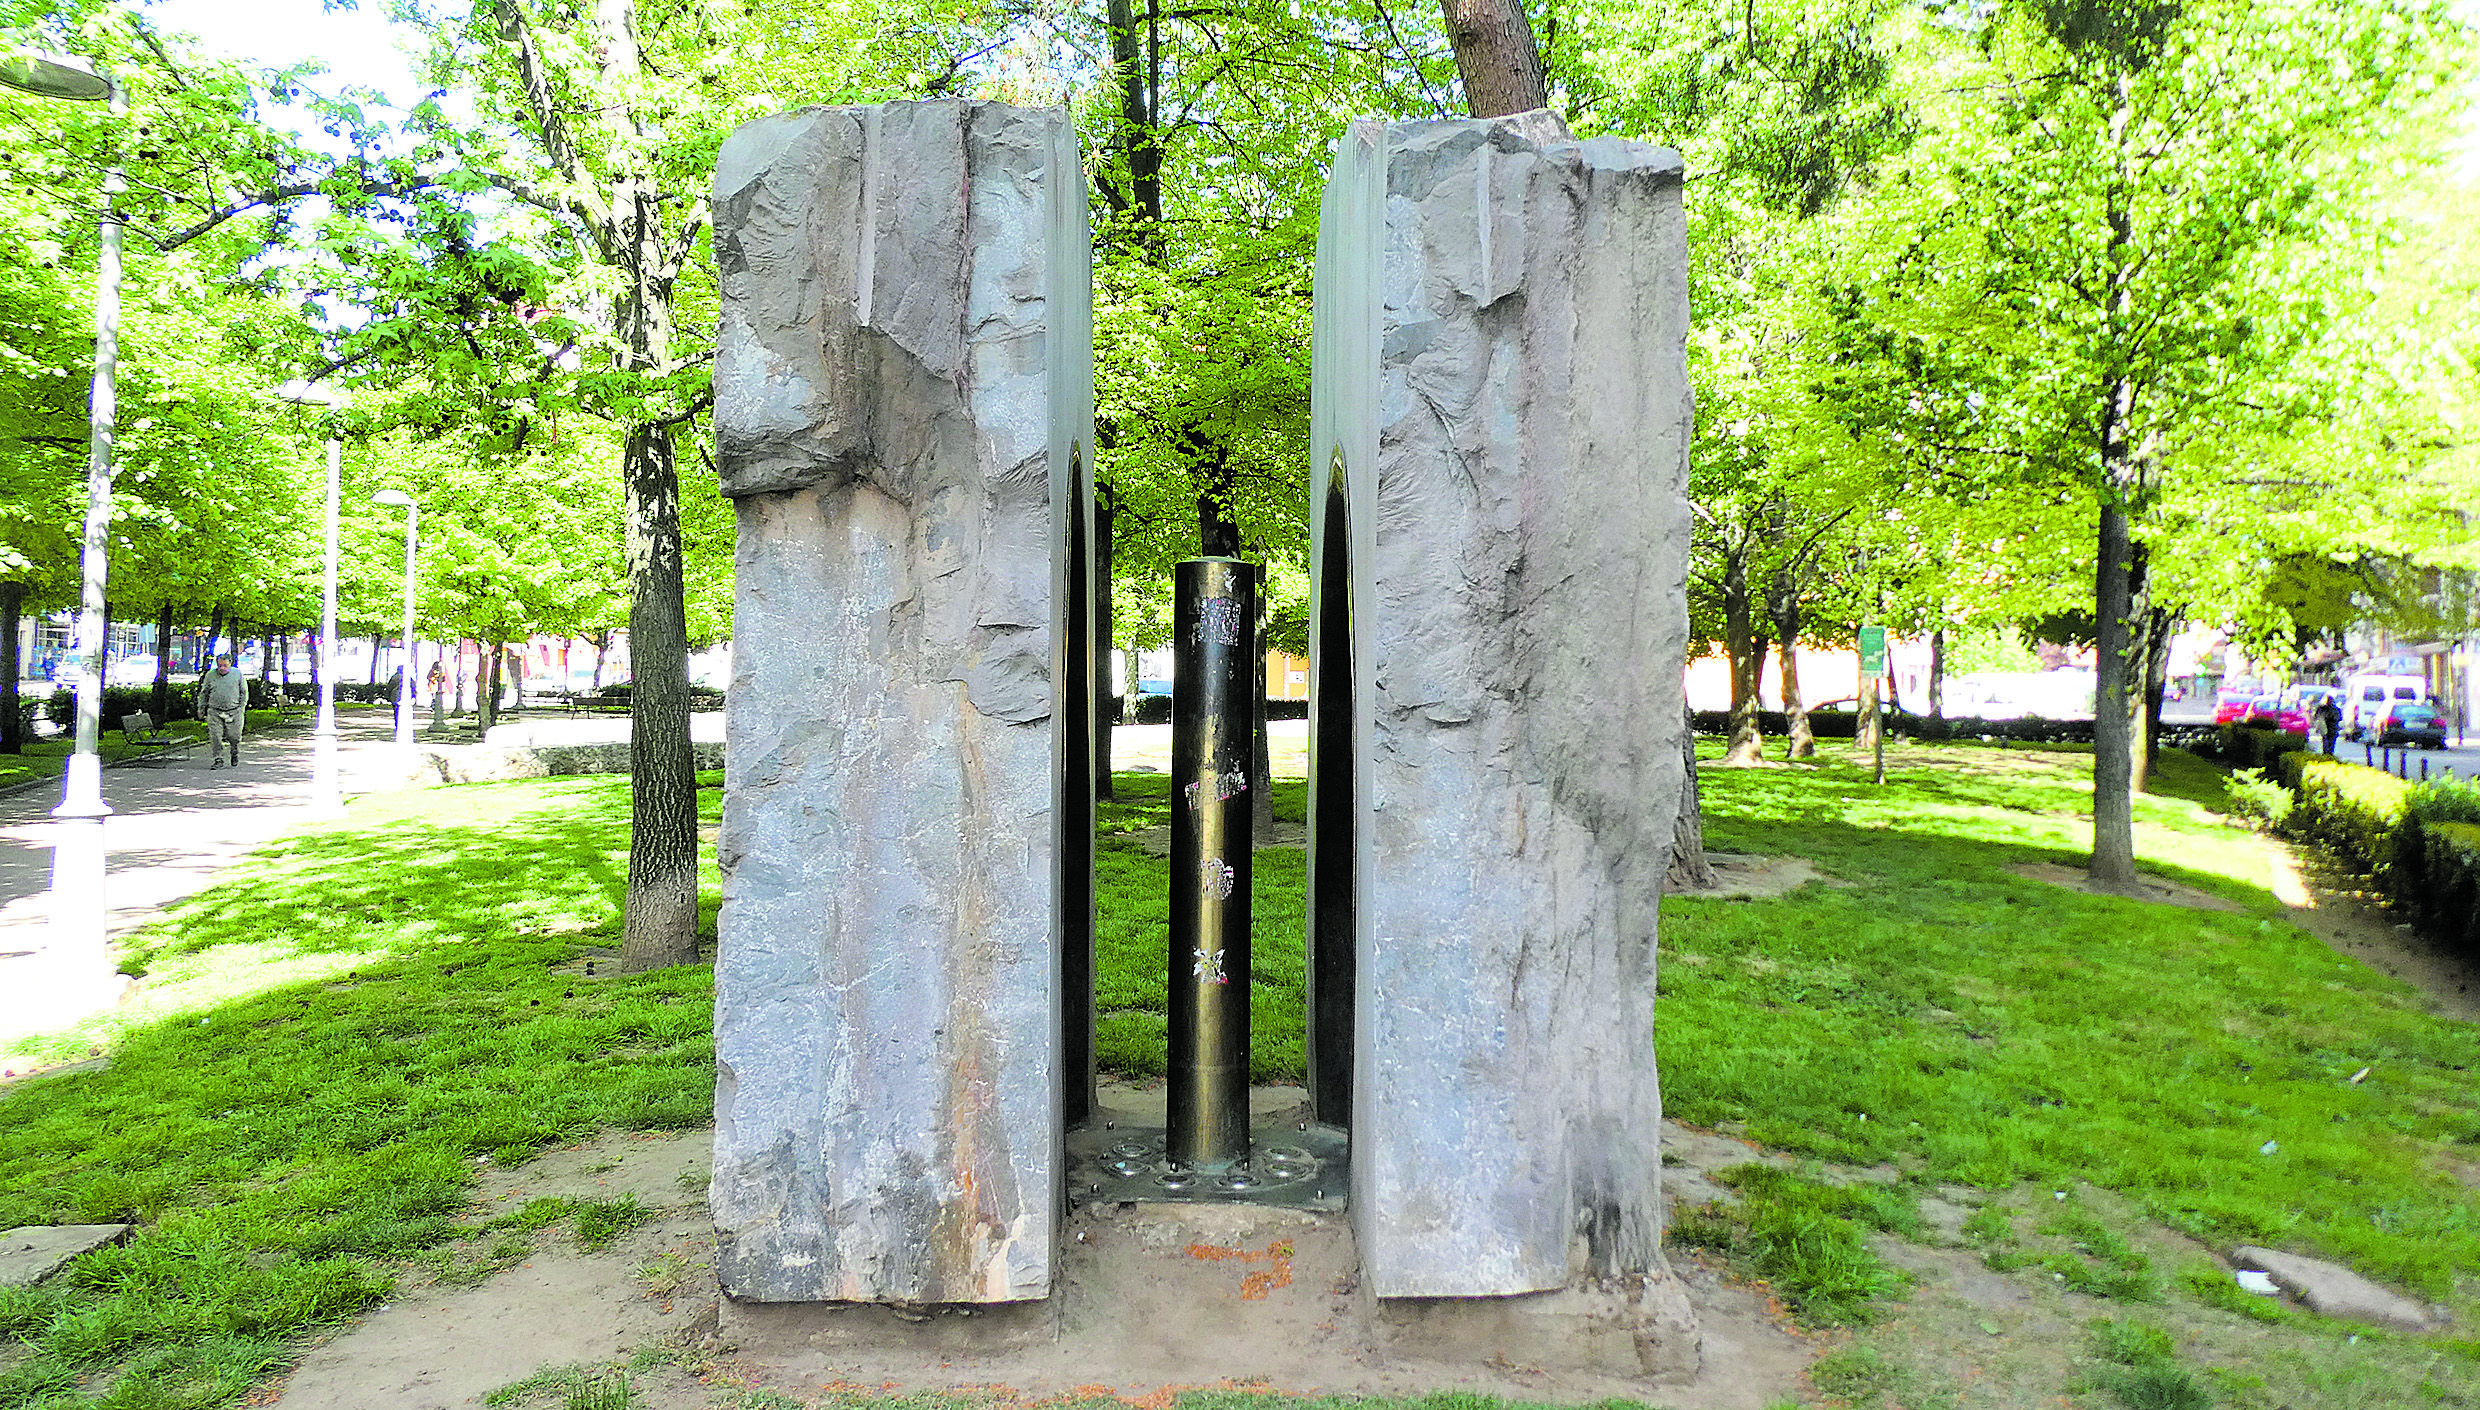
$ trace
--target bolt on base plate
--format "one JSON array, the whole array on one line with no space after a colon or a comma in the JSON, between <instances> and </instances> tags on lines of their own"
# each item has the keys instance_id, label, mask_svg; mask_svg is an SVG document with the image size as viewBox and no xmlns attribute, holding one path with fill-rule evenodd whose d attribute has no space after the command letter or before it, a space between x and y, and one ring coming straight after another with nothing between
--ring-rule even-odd
<instances>
[{"instance_id":1,"label":"bolt on base plate","mask_svg":"<svg viewBox=\"0 0 2480 1410\"><path fill-rule=\"evenodd\" d=\"M1251 1158L1214 1168L1174 1166L1168 1159L1165 1128L1112 1123L1078 1127L1066 1136L1071 1206L1144 1202L1196 1202L1241 1203L1320 1211L1344 1209L1350 1181L1348 1136L1340 1129L1321 1126L1264 1127L1251 1131Z\"/></svg>"}]
</instances>

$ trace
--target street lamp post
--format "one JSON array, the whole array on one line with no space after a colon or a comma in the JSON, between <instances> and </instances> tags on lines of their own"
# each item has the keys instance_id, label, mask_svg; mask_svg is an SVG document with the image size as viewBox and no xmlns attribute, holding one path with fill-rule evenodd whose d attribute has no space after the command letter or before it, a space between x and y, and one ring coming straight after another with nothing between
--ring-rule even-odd
<instances>
[{"instance_id":1,"label":"street lamp post","mask_svg":"<svg viewBox=\"0 0 2480 1410\"><path fill-rule=\"evenodd\" d=\"M405 554L402 637L404 657L398 693L395 740L400 749L410 749L414 742L414 726L417 656L414 639L419 505L410 495L400 489L388 488L373 494L374 502L385 505L400 506L406 509Z\"/></svg>"},{"instance_id":2,"label":"street lamp post","mask_svg":"<svg viewBox=\"0 0 2480 1410\"><path fill-rule=\"evenodd\" d=\"M90 395L88 492L81 550L81 597L78 621L74 751L65 768L63 802L52 814L56 820L47 957L62 1017L74 1018L110 1002L118 983L106 946L104 819L113 812L102 796L98 748L103 680L103 622L116 424L115 380L122 271L122 226L115 199L127 189L123 171L116 161L105 174L100 224L95 313L95 354ZM41 96L78 101L107 101L115 117L126 114L126 93L85 61L61 55L0 55L0 84Z\"/></svg>"},{"instance_id":3,"label":"street lamp post","mask_svg":"<svg viewBox=\"0 0 2480 1410\"><path fill-rule=\"evenodd\" d=\"M334 653L339 547L341 428L331 423L326 445L324 543L324 565L320 635L318 647L318 701L313 737L312 813L331 816L342 811L337 754L337 736L333 702ZM275 395L283 400L326 408L333 415L341 412L345 402L341 394L298 379L277 387Z\"/></svg>"}]
</instances>

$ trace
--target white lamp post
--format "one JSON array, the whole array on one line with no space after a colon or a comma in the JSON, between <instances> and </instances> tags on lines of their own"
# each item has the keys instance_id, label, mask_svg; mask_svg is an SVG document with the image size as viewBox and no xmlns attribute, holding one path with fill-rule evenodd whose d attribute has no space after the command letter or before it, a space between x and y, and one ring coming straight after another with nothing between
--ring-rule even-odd
<instances>
[{"instance_id":1,"label":"white lamp post","mask_svg":"<svg viewBox=\"0 0 2480 1410\"><path fill-rule=\"evenodd\" d=\"M71 1019L110 1002L119 984L106 947L104 819L113 811L102 797L98 748L104 645L102 633L114 464L115 381L122 267L122 225L114 204L127 185L117 162L106 171L100 225L95 316L95 354L90 394L88 494L81 549L81 601L77 629L75 749L65 768L63 802L57 810L50 906L49 958L62 1015ZM56 54L0 55L0 84L38 95L76 101L108 101L115 117L126 112L126 93L84 60Z\"/></svg>"},{"instance_id":2,"label":"white lamp post","mask_svg":"<svg viewBox=\"0 0 2480 1410\"><path fill-rule=\"evenodd\" d=\"M324 568L318 662L318 704L313 739L312 813L331 816L342 811L338 769L336 728L333 704L334 651L339 547L341 428L331 423L326 447ZM274 395L283 400L340 412L346 401L339 392L296 379L277 388Z\"/></svg>"},{"instance_id":3,"label":"white lamp post","mask_svg":"<svg viewBox=\"0 0 2480 1410\"><path fill-rule=\"evenodd\" d=\"M402 636L404 658L398 694L394 739L400 749L410 749L414 742L414 726L417 656L414 639L419 505L410 495L400 489L388 488L374 493L373 501L382 505L401 506L407 511Z\"/></svg>"}]
</instances>

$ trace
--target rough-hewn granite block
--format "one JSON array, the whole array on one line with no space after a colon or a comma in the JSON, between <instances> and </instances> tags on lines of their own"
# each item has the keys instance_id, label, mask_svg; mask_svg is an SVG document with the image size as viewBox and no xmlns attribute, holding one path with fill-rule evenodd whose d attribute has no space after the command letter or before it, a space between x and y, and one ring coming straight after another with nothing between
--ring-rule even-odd
<instances>
[{"instance_id":1,"label":"rough-hewn granite block","mask_svg":"<svg viewBox=\"0 0 2480 1410\"><path fill-rule=\"evenodd\" d=\"M743 126L721 151L713 199L723 302L715 404L722 488L738 500L735 657L721 859L726 878L717 973L717 1129L712 1201L723 1287L736 1298L776 1301L994 1302L1045 1297L1053 1280L1060 1144L1056 896L1059 633L1071 465L1091 439L1090 260L1081 169L1066 113L978 102L930 101L799 111Z\"/></svg>"},{"instance_id":2,"label":"rough-hewn granite block","mask_svg":"<svg viewBox=\"0 0 2480 1410\"><path fill-rule=\"evenodd\" d=\"M1656 911L1679 791L1690 399L1683 358L1687 311L1680 159L1666 150L1608 139L1574 142L1548 113L1499 120L1356 124L1343 140L1322 214L1316 290L1312 436L1316 582L1349 541L1353 801L1347 827L1314 810L1313 867L1357 876L1352 1212L1366 1276L1381 1297L1463 1297L1523 1293L1660 1272L1659 1103L1653 1044ZM1321 681L1333 678L1334 625L1319 608ZM1322 753L1313 763L1320 791L1342 786L1344 762ZM1343 478L1348 523L1327 517L1332 477Z\"/></svg>"}]
</instances>

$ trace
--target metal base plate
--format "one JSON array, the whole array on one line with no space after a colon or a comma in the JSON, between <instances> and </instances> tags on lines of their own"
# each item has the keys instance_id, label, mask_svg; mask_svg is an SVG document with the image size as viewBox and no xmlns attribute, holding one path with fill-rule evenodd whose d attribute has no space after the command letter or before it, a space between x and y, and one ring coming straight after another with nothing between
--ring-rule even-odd
<instances>
[{"instance_id":1,"label":"metal base plate","mask_svg":"<svg viewBox=\"0 0 2480 1410\"><path fill-rule=\"evenodd\" d=\"M1145 1202L1241 1203L1320 1211L1344 1209L1350 1183L1348 1135L1340 1129L1315 1125L1263 1127L1251 1130L1251 1159L1219 1167L1175 1168L1166 1158L1166 1131L1161 1127L1112 1122L1077 1128L1066 1136L1071 1206Z\"/></svg>"}]
</instances>

